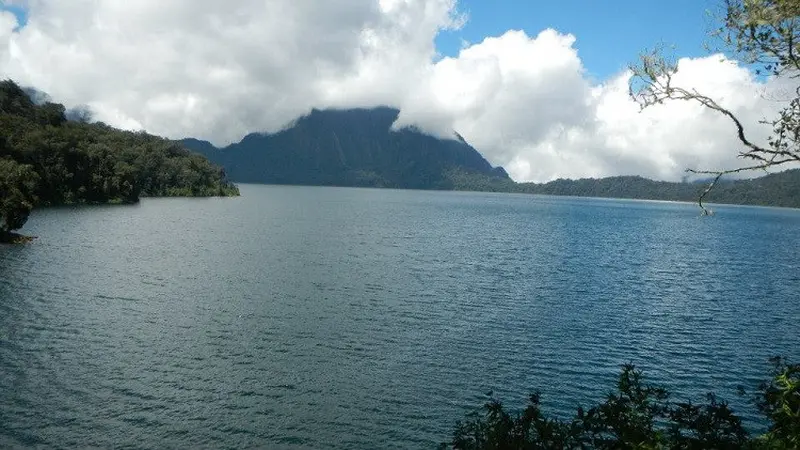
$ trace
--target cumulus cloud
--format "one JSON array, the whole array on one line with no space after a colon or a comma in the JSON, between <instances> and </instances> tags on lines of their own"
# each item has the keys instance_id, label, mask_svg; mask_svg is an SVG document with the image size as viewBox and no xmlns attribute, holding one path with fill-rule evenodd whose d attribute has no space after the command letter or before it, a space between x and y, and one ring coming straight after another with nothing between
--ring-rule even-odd
<instances>
[{"instance_id":1,"label":"cumulus cloud","mask_svg":"<svg viewBox=\"0 0 800 450\"><path fill-rule=\"evenodd\" d=\"M444 59L433 65L428 83L404 103L400 123L420 126L441 136L454 128L497 163L504 165L514 179L541 181L563 178L595 177L622 174L637 174L658 179L679 180L684 176L686 168L706 169L735 168L743 163L734 157L740 148L732 123L725 117L691 102L672 102L642 110L629 96L630 72L621 73L600 85L590 84L574 45L575 37L546 29L533 38L520 31L512 31L463 49L457 57ZM783 90L780 81L760 82L746 69L719 54L704 58L680 60L674 84L706 93L751 125L749 131L755 142L765 142L769 129L757 122L776 113Z\"/></svg>"},{"instance_id":2,"label":"cumulus cloud","mask_svg":"<svg viewBox=\"0 0 800 450\"><path fill-rule=\"evenodd\" d=\"M382 38L390 31L393 16L384 14L378 2L359 0L338 0L327 2L286 0L221 2L213 0L156 1L30 0L28 25L8 37L2 63L4 74L47 92L64 103L87 103L98 113L98 118L123 127L142 128L165 135L198 135L219 143L231 141L250 131L276 129L292 117L305 112L321 99L319 84L327 80L349 76L357 66L367 33Z\"/></svg>"},{"instance_id":3,"label":"cumulus cloud","mask_svg":"<svg viewBox=\"0 0 800 450\"><path fill-rule=\"evenodd\" d=\"M730 168L742 163L734 157L740 147L727 119L692 103L671 103L641 111L628 97L629 73L620 73L599 85L589 80L574 44L579 37L548 28L534 36L513 30L464 47L457 56L439 59L434 39L442 30L460 27L466 19L454 0L243 0L232 3L213 0L71 0L14 0L28 10L26 26L20 28L13 14L0 11L0 75L43 90L69 106L89 104L97 119L125 128L145 130L175 138L192 136L225 145L252 131L276 131L312 108L389 105L402 109L396 127L413 125L437 136L451 136L457 130L493 163L504 166L517 181L546 181L556 178L637 174L660 179L680 180L686 168ZM760 81L735 63L715 55L706 58L681 60L677 81L713 96L752 125L780 108L781 81ZM751 131L755 141L764 141L768 131L757 126Z\"/></svg>"}]
</instances>

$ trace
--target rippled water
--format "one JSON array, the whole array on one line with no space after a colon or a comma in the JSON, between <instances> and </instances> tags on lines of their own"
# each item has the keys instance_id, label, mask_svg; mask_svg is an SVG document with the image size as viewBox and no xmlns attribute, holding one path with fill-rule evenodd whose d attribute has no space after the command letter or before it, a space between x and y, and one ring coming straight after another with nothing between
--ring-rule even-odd
<instances>
[{"instance_id":1,"label":"rippled water","mask_svg":"<svg viewBox=\"0 0 800 450\"><path fill-rule=\"evenodd\" d=\"M695 205L493 194L244 185L240 199L148 199L135 206L55 208L35 212L24 231L41 237L31 246L0 247L0 446L167 448L430 448L448 437L454 421L482 402L490 389L510 404L521 404L532 389L542 390L546 409L560 415L599 399L611 388L621 363L634 362L682 397L696 398L713 388L751 419L754 410L734 394L737 385L753 386L767 375L767 358L778 353L800 359L800 210L718 206L716 217L700 218Z\"/></svg>"}]
</instances>

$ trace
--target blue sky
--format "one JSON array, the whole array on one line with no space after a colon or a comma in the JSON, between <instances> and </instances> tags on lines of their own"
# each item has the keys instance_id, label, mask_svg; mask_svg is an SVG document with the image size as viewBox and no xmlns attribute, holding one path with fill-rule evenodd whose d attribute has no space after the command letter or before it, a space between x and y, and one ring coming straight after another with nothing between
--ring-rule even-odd
<instances>
[{"instance_id":1,"label":"blue sky","mask_svg":"<svg viewBox=\"0 0 800 450\"><path fill-rule=\"evenodd\" d=\"M25 10L19 7L15 6L9 6L0 4L0 10L9 11L13 13L17 17L18 23L23 26L27 23L27 15Z\"/></svg>"},{"instance_id":2,"label":"blue sky","mask_svg":"<svg viewBox=\"0 0 800 450\"><path fill-rule=\"evenodd\" d=\"M635 61L640 52L660 42L676 45L676 53L680 56L701 56L707 54L703 48L711 22L705 12L716 3L708 0L673 0L669 2L659 2L647 0L571 0L545 1L527 0L459 0L460 9L468 13L469 21L461 30L441 33L437 39L437 47L443 56L456 56L463 40L475 44L487 36L498 36L510 29L522 29L532 36L547 28L553 28L562 33L572 33L577 40L575 45L590 77L603 80L626 68L629 63Z\"/></svg>"}]
</instances>

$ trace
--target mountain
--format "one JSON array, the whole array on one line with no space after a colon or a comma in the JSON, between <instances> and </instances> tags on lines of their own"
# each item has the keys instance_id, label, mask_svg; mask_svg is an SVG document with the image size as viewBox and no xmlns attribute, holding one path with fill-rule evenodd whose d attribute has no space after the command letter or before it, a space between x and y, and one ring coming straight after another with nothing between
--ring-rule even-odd
<instances>
[{"instance_id":1,"label":"mountain","mask_svg":"<svg viewBox=\"0 0 800 450\"><path fill-rule=\"evenodd\" d=\"M553 195L681 201L695 202L711 180L685 180L681 182L654 181L640 176L617 176L597 179L591 178L574 180L560 179L545 183L514 183L502 167L493 167L457 133L453 139L440 139L409 129L394 131L390 129L398 115L398 110L384 107L375 109L315 110L286 129L275 134L250 134L240 142L220 149L205 141L184 138L182 144L224 167L229 177L234 181L254 183L352 186L489 191ZM800 168L747 180L722 179L706 198L706 202L792 207L800 207Z\"/></svg>"},{"instance_id":2,"label":"mountain","mask_svg":"<svg viewBox=\"0 0 800 450\"><path fill-rule=\"evenodd\" d=\"M282 184L356 186L428 189L510 190L514 183L502 167L494 167L460 136L455 134L453 139L441 139L427 135L413 129L390 130L399 113L396 109L383 107L371 109L328 110L313 110L310 114L299 119L289 128L273 134L249 134L241 142L219 149L207 142L194 139L185 139L181 142L188 148L206 156L212 161L223 166L231 180L239 182Z\"/></svg>"}]
</instances>

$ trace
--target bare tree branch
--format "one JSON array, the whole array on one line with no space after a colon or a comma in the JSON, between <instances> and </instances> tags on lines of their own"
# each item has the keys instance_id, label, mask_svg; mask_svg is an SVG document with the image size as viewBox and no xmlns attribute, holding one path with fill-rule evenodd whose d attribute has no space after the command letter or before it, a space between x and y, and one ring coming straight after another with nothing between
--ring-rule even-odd
<instances>
[{"instance_id":1,"label":"bare tree branch","mask_svg":"<svg viewBox=\"0 0 800 450\"><path fill-rule=\"evenodd\" d=\"M714 175L713 179L700 195L698 199L698 203L703 215L713 215L713 212L705 207L703 203L705 198L713 189L724 175L756 170L766 170L774 164L769 163L762 164L734 169L718 171L712 171L689 169L685 171L695 174Z\"/></svg>"},{"instance_id":2,"label":"bare tree branch","mask_svg":"<svg viewBox=\"0 0 800 450\"><path fill-rule=\"evenodd\" d=\"M691 173L713 175L713 180L700 196L698 202L705 216L711 212L703 205L703 201L724 175L769 168L791 163L800 163L800 85L794 86L795 97L785 105L775 119L759 122L771 125L773 129L766 145L757 144L748 137L745 124L729 109L722 106L715 100L695 90L673 85L673 78L678 70L677 62L664 56L663 46L642 55L638 64L631 67L633 74L629 87L631 96L640 106L641 110L673 100L693 101L728 118L735 125L737 139L746 148L738 153L738 157L753 161L757 164L730 170L686 170ZM755 71L767 70L772 76L793 80L800 78L800 0L724 0L724 16L721 26L714 35L722 37L731 54L743 56L746 62L760 64L761 68Z\"/></svg>"}]
</instances>

